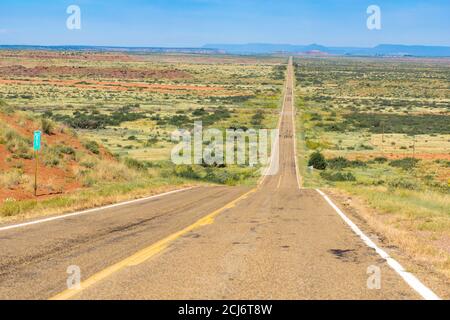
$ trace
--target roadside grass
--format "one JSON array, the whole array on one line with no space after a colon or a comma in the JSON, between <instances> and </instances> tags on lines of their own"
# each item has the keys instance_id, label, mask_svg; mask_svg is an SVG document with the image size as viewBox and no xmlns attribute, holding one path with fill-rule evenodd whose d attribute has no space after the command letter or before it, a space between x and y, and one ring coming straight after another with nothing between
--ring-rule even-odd
<instances>
[{"instance_id":1,"label":"roadside grass","mask_svg":"<svg viewBox=\"0 0 450 320\"><path fill-rule=\"evenodd\" d=\"M399 223L406 223L405 225L411 226L420 231L446 232L450 236L450 213L447 208L450 208L450 196L428 191L419 191L404 189L395 189L381 186L377 187L365 186L349 183L339 183L338 187L355 194L362 195L375 208L379 210L381 214L386 214L395 216L399 219Z\"/></svg>"},{"instance_id":2,"label":"roadside grass","mask_svg":"<svg viewBox=\"0 0 450 320\"><path fill-rule=\"evenodd\" d=\"M0 204L0 222L15 220L41 215L49 215L94 207L125 200L132 199L182 187L206 184L235 185L254 185L259 177L257 168L249 168L245 166L230 166L223 170L219 170L213 167L206 167L198 165L185 165L175 166L170 161L150 162L142 162L132 159L126 159L122 162L111 162L88 157L81 159L81 164L89 169L80 169L75 172L76 179L81 181L83 188L66 194L52 196L42 199L19 200L7 199ZM18 171L10 171L6 174L0 175L0 182L2 186L15 187L24 180L24 176Z\"/></svg>"},{"instance_id":3,"label":"roadside grass","mask_svg":"<svg viewBox=\"0 0 450 320\"><path fill-rule=\"evenodd\" d=\"M393 189L385 187L362 186L358 184L346 183L340 183L337 187L364 200L365 204L374 209L369 212L364 210L358 210L358 214L361 214L378 233L383 235L388 241L387 245L397 246L422 265L432 264L438 271L450 279L450 253L448 249L448 242L450 238L450 195L433 192L408 190L404 189Z\"/></svg>"},{"instance_id":4,"label":"roadside grass","mask_svg":"<svg viewBox=\"0 0 450 320\"><path fill-rule=\"evenodd\" d=\"M0 173L0 187L5 188L12 188L28 182L31 178L23 174L23 172L19 169L14 169L7 172L4 172Z\"/></svg>"},{"instance_id":5,"label":"roadside grass","mask_svg":"<svg viewBox=\"0 0 450 320\"><path fill-rule=\"evenodd\" d=\"M123 183L118 183L102 184L92 188L78 191L65 195L57 196L42 200L23 200L19 201L13 200L7 200L0 204L0 223L30 218L32 217L59 214L101 206L152 195L194 185L183 179L177 178L158 180L152 178Z\"/></svg>"},{"instance_id":6,"label":"roadside grass","mask_svg":"<svg viewBox=\"0 0 450 320\"><path fill-rule=\"evenodd\" d=\"M140 171L128 168L122 163L110 163L98 162L86 175L80 172L78 178L83 180L85 188L67 194L54 196L44 199L16 200L7 198L0 206L0 223L33 217L64 213L68 212L96 207L164 192L181 188L206 184L237 185L254 185L259 177L256 170L243 167L235 166L219 171L199 166L174 166L166 161L158 163L150 163L150 167ZM10 177L11 173L4 177L0 176L0 183L14 183L21 177L16 175Z\"/></svg>"}]
</instances>

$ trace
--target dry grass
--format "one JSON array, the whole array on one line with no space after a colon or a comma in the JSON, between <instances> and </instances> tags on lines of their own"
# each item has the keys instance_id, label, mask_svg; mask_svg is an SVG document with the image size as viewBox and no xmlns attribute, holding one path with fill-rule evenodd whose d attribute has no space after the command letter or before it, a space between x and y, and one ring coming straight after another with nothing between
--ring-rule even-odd
<instances>
[{"instance_id":1,"label":"dry grass","mask_svg":"<svg viewBox=\"0 0 450 320\"><path fill-rule=\"evenodd\" d=\"M410 271L422 275L419 277L426 280L439 279L436 283L437 288L445 287L445 283L450 284L450 211L450 196L445 194L439 194L431 192L422 192L403 190L387 190L382 187L377 188L356 186L349 184L342 184L339 189L330 189L326 191L331 194L346 206L345 211L353 213L356 219L361 219L380 237L384 247L395 248L394 255L400 259ZM442 290L440 294L449 298L450 294L447 290Z\"/></svg>"},{"instance_id":2,"label":"dry grass","mask_svg":"<svg viewBox=\"0 0 450 320\"><path fill-rule=\"evenodd\" d=\"M60 214L98 207L124 201L136 199L154 195L174 190L193 186L193 184L177 181L170 182L163 184L157 182L147 181L142 181L134 183L129 183L104 185L102 188L84 190L65 195L56 196L42 201L32 200L16 201L11 199L0 204L0 223L6 223L44 216Z\"/></svg>"},{"instance_id":3,"label":"dry grass","mask_svg":"<svg viewBox=\"0 0 450 320\"><path fill-rule=\"evenodd\" d=\"M16 169L0 173L0 187L10 189L19 186L19 185L28 183L30 179L29 178L28 176L23 174L20 170Z\"/></svg>"}]
</instances>

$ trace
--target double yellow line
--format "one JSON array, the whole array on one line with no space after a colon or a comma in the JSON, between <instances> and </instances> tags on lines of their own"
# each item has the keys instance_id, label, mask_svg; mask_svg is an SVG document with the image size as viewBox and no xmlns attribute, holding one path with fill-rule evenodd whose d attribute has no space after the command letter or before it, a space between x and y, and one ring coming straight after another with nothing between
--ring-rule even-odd
<instances>
[{"instance_id":1,"label":"double yellow line","mask_svg":"<svg viewBox=\"0 0 450 320\"><path fill-rule=\"evenodd\" d=\"M127 267L139 265L163 251L169 244L189 232L206 225L213 224L215 217L225 210L232 208L240 201L246 198L258 188L254 188L241 196L202 218L185 228L157 242L152 245L137 252L131 256L93 275L81 283L79 288L68 289L50 298L50 300L64 300L69 299L80 293L91 286L117 272Z\"/></svg>"}]
</instances>

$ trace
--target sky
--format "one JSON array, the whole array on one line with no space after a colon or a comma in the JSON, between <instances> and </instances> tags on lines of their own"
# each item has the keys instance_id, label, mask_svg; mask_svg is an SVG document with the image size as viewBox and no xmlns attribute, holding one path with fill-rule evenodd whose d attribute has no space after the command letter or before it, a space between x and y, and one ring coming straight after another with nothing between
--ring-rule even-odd
<instances>
[{"instance_id":1,"label":"sky","mask_svg":"<svg viewBox=\"0 0 450 320\"><path fill-rule=\"evenodd\" d=\"M450 46L450 0L244 0L0 0L0 44L57 45L149 46L168 47L197 47L211 43L229 44L234 43L319 44L330 46L356 46L369 47L381 44L413 44ZM368 15L366 11L369 5L378 5L381 10L381 30L368 30L366 23ZM78 5L81 11L81 29L69 30L66 26L66 21L69 16L66 11L69 5Z\"/></svg>"}]
</instances>

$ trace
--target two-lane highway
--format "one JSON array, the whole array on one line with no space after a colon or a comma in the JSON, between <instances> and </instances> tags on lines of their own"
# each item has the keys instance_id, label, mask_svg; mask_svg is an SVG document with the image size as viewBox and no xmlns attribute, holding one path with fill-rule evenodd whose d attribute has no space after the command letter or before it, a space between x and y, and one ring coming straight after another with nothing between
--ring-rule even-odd
<instances>
[{"instance_id":1,"label":"two-lane highway","mask_svg":"<svg viewBox=\"0 0 450 320\"><path fill-rule=\"evenodd\" d=\"M368 247L317 191L300 188L295 158L294 95L293 65L290 58L280 123L279 150L279 169L277 173L266 177L257 188L209 187L196 188L156 199L98 212L0 232L0 298L111 299L406 299L422 298L373 249ZM66 289L67 268L70 264L81 267L82 284L79 289ZM368 270L381 270L381 287L377 289L368 287Z\"/></svg>"}]
</instances>

